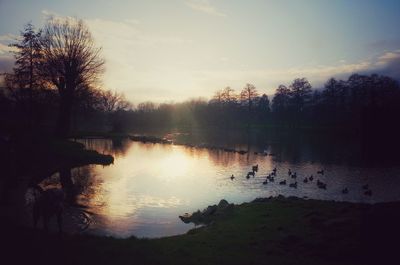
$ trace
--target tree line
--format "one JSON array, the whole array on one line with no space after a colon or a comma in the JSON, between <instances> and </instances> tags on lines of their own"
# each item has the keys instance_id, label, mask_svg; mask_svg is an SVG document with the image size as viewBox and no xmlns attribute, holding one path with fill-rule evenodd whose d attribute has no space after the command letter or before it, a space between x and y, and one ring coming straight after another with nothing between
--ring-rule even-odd
<instances>
[{"instance_id":1,"label":"tree line","mask_svg":"<svg viewBox=\"0 0 400 265\"><path fill-rule=\"evenodd\" d=\"M39 128L49 131L53 130L58 137L67 137L71 131L112 131L117 132L130 131L140 128L204 128L211 127L236 128L265 127L295 129L303 128L335 131L345 131L381 133L382 129L390 128L389 132L394 138L397 116L400 112L400 90L398 81L389 77L375 74L367 75L354 74L345 80L330 78L323 87L314 89L306 78L297 78L288 85L278 85L273 96L262 93L252 84L246 84L239 93L230 87L226 87L217 91L210 100L200 98L178 103L167 103L157 104L150 101L140 103L135 107L120 94L109 90L99 89L100 85L99 78L104 70L104 61L101 57L101 49L96 46L87 27L81 20L70 18L49 20L42 29L35 30L32 24L28 24L21 33L21 40L11 45L15 48L15 66L12 72L5 75L5 88L0 90L0 126L19 129Z\"/></svg>"},{"instance_id":2,"label":"tree line","mask_svg":"<svg viewBox=\"0 0 400 265\"><path fill-rule=\"evenodd\" d=\"M135 109L126 114L126 119L137 126L177 127L181 126L198 127L216 126L221 127L239 127L243 128L251 126L283 128L292 129L297 128L324 129L334 131L350 131L359 132L363 130L374 130L390 126L393 132L395 122L400 110L398 103L400 99L400 90L398 81L392 78L375 74L367 75L353 74L346 80L329 79L322 88L314 89L306 78L297 78L289 85L279 85L271 99L267 94L261 94L255 86L247 83L239 93L229 87L216 91L211 100L199 99L192 99L182 103L160 104L149 102L140 103Z\"/></svg>"}]
</instances>

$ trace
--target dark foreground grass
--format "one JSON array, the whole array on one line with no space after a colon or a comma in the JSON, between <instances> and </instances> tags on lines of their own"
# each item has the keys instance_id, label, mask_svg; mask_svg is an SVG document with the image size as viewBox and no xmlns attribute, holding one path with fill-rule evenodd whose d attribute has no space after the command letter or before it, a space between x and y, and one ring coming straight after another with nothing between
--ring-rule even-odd
<instances>
[{"instance_id":1,"label":"dark foreground grass","mask_svg":"<svg viewBox=\"0 0 400 265\"><path fill-rule=\"evenodd\" d=\"M308 264L390 264L384 262L396 256L398 243L391 240L399 240L400 210L400 203L390 203L370 205L296 199L292 198L276 198L259 200L237 206L228 215L219 217L211 225L192 230L185 235L155 239L118 239L84 235L55 235L7 224L2 225L4 242L3 249L12 259L14 264L125 264Z\"/></svg>"}]
</instances>

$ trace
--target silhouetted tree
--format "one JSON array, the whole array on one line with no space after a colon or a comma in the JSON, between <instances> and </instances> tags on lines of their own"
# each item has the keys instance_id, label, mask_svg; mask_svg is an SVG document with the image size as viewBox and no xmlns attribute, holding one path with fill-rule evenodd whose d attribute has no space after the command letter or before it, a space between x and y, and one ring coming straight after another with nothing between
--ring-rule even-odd
<instances>
[{"instance_id":1,"label":"silhouetted tree","mask_svg":"<svg viewBox=\"0 0 400 265\"><path fill-rule=\"evenodd\" d=\"M100 48L95 47L93 39L86 25L81 20L69 18L63 19L53 19L48 21L44 28L41 40L41 45L43 57L43 63L41 67L42 74L46 77L47 81L56 87L59 93L60 98L59 115L57 124L56 133L59 137L64 137L68 135L70 128L72 106L78 90L85 89L89 87L94 86L103 70L104 61L100 57Z\"/></svg>"},{"instance_id":2,"label":"silhouetted tree","mask_svg":"<svg viewBox=\"0 0 400 265\"><path fill-rule=\"evenodd\" d=\"M28 117L30 123L32 123L34 112L38 111L34 108L34 103L37 90L43 87L43 81L39 73L39 66L42 60L42 56L40 42L41 31L36 32L32 24L28 23L20 34L22 39L18 42L10 44L10 46L15 48L14 54L15 60L15 66L12 73L5 74L5 79L6 85L10 92L10 95L17 104L25 112L24 115Z\"/></svg>"},{"instance_id":3,"label":"silhouetted tree","mask_svg":"<svg viewBox=\"0 0 400 265\"><path fill-rule=\"evenodd\" d=\"M237 96L235 94L234 89L233 89L228 86L222 90L221 99L224 104L229 105L233 105L231 104L236 103L236 100Z\"/></svg>"},{"instance_id":4,"label":"silhouetted tree","mask_svg":"<svg viewBox=\"0 0 400 265\"><path fill-rule=\"evenodd\" d=\"M293 81L293 83L289 86L290 90L291 100L291 104L294 109L294 111L301 112L304 110L304 107L308 100L310 99L311 95L311 85L306 78L298 78Z\"/></svg>"},{"instance_id":5,"label":"silhouetted tree","mask_svg":"<svg viewBox=\"0 0 400 265\"><path fill-rule=\"evenodd\" d=\"M270 111L270 102L268 96L265 94L264 94L258 99L257 106L258 111L264 113L269 113Z\"/></svg>"},{"instance_id":6,"label":"silhouetted tree","mask_svg":"<svg viewBox=\"0 0 400 265\"><path fill-rule=\"evenodd\" d=\"M42 59L41 47L40 43L41 31L36 32L33 25L30 23L28 23L20 34L22 38L20 42L11 44L9 45L17 50L13 52L15 57L15 66L13 69L13 74L9 75L9 77L13 76L12 77L15 84L17 84L20 89L29 89L29 91L33 91L33 89L38 88L43 83L40 77L39 70L39 64L41 63Z\"/></svg>"},{"instance_id":7,"label":"silhouetted tree","mask_svg":"<svg viewBox=\"0 0 400 265\"><path fill-rule=\"evenodd\" d=\"M255 86L249 83L245 85L240 94L240 98L242 102L243 103L248 106L248 111L251 112L253 104L254 99L258 96L258 92Z\"/></svg>"},{"instance_id":8,"label":"silhouetted tree","mask_svg":"<svg viewBox=\"0 0 400 265\"><path fill-rule=\"evenodd\" d=\"M212 101L212 103L217 103L215 104L221 105L221 104L223 101L223 92L224 94L223 90L217 90L214 95Z\"/></svg>"},{"instance_id":9,"label":"silhouetted tree","mask_svg":"<svg viewBox=\"0 0 400 265\"><path fill-rule=\"evenodd\" d=\"M116 92L116 91L113 92L109 90L103 91L105 90L99 90L97 95L98 99L98 108L101 110L109 113L115 111L128 110L132 108L132 104L126 100L124 95Z\"/></svg>"},{"instance_id":10,"label":"silhouetted tree","mask_svg":"<svg viewBox=\"0 0 400 265\"><path fill-rule=\"evenodd\" d=\"M152 112L156 109L156 105L152 102L148 101L140 103L139 103L137 107L137 110L140 112L147 113Z\"/></svg>"},{"instance_id":11,"label":"silhouetted tree","mask_svg":"<svg viewBox=\"0 0 400 265\"><path fill-rule=\"evenodd\" d=\"M277 113L282 113L287 111L290 103L290 89L289 89L284 85L279 85L279 86L276 90L274 97L272 101L272 110Z\"/></svg>"}]
</instances>

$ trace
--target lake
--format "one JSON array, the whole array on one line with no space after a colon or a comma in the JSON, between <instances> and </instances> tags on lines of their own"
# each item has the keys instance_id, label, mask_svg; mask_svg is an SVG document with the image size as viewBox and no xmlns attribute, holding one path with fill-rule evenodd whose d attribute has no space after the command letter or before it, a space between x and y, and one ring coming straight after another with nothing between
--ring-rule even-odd
<instances>
[{"instance_id":1,"label":"lake","mask_svg":"<svg viewBox=\"0 0 400 265\"><path fill-rule=\"evenodd\" d=\"M116 160L109 166L97 166L93 165L72 169L73 184L77 187L77 202L86 206L92 221L86 232L94 234L105 235L125 238L133 235L139 237L159 237L183 234L195 226L190 224L184 224L177 216L203 209L224 199L232 203L250 202L256 198L282 195L314 199L372 203L379 202L400 200L400 193L398 189L400 185L400 167L396 166L379 167L345 162L350 161L349 148L342 146L342 153L347 159L341 159L339 149L331 150L336 154L322 155L317 151L322 147L298 146L285 147L281 142L260 143L251 141L246 144L236 141L234 147L248 150L248 154L243 154L178 145L142 143L129 140L115 141L104 139L78 139L89 149L93 149L105 154L112 154ZM275 181L265 185L261 184L274 167L278 168ZM258 164L259 170L254 177L246 178L247 172L251 171L251 167ZM372 196L365 195L362 186L367 184L372 191ZM327 190L318 188L316 184L317 179L327 184ZM288 169L298 174L296 180L288 176ZM303 183L304 178L314 175L314 180ZM279 185L279 181L287 179L287 185ZM298 184L297 188L288 187L297 180ZM271 155L254 154L264 150ZM321 169L325 170L323 175L316 173ZM341 193L344 188L349 190L348 194ZM232 181L231 174L235 177Z\"/></svg>"}]
</instances>

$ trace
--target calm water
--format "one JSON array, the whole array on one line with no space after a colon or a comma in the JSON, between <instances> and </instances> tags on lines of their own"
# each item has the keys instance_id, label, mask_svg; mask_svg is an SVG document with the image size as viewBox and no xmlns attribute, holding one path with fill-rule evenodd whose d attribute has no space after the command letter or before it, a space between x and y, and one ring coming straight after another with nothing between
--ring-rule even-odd
<instances>
[{"instance_id":1,"label":"calm water","mask_svg":"<svg viewBox=\"0 0 400 265\"><path fill-rule=\"evenodd\" d=\"M109 140L92 139L94 140L79 140L89 148L104 153L112 154L115 158L114 164L110 166L89 166L73 169L73 182L78 188L78 202L87 206L93 221L86 232L119 237L127 237L134 235L140 237L158 237L186 233L193 225L182 223L178 216L187 212L189 213L217 203L222 199L235 203L247 202L259 197L266 197L279 195L304 197L316 199L373 203L375 202L400 200L400 167L375 167L355 166L338 162L332 158L330 162L314 161L314 154L308 149L297 150L301 158L291 155L291 159L285 159L280 150L272 145L262 147L273 153L277 151L274 156L255 155L253 151L260 151L260 146L247 145L251 152L245 155L201 148L193 148L182 146L132 142L128 140L116 143ZM296 181L288 176L288 168L297 173L298 189L280 185L277 183L285 178L290 183ZM274 183L262 184L266 176L274 167L278 168ZM259 170L254 178L246 179L245 175L255 163L259 165ZM374 193L371 197L363 194L362 185L368 184ZM327 190L319 189L316 184L317 178L327 184ZM303 183L304 177L313 174L315 178L313 182ZM315 173L323 168L326 173L322 176ZM349 190L349 194L342 194L341 191L346 186ZM232 174L236 177L233 181L229 178Z\"/></svg>"}]
</instances>

